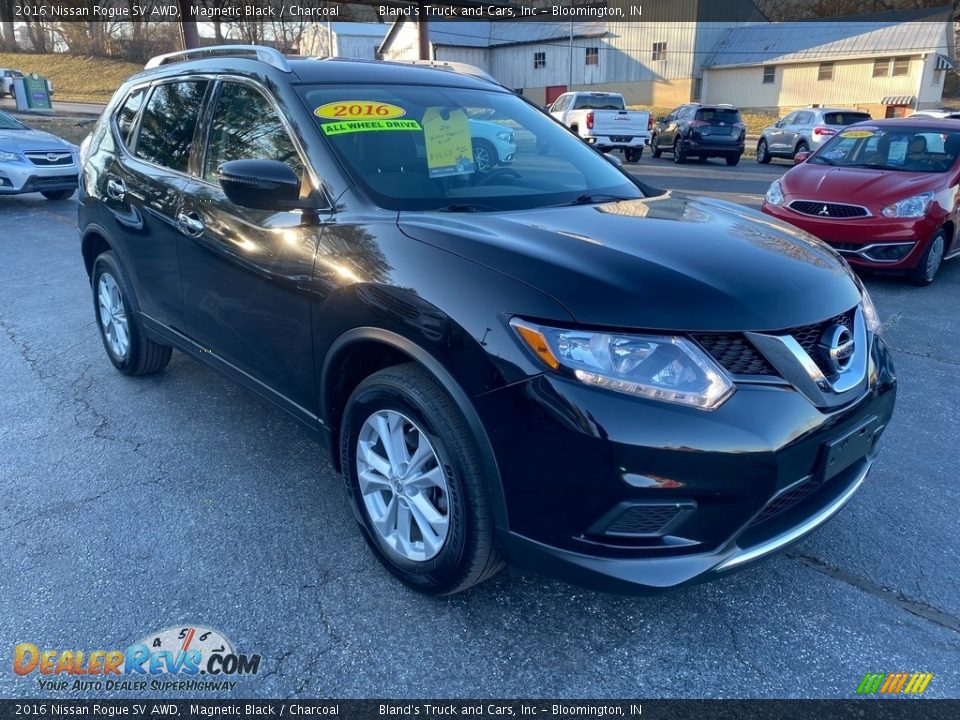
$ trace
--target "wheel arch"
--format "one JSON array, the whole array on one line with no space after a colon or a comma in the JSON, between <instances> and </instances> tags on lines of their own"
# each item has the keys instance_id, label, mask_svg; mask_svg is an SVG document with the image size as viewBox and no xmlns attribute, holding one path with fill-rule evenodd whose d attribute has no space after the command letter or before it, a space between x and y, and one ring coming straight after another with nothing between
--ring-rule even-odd
<instances>
[{"instance_id":1,"label":"wheel arch","mask_svg":"<svg viewBox=\"0 0 960 720\"><path fill-rule=\"evenodd\" d=\"M106 231L102 228L93 224L84 231L81 242L81 250L88 279L92 279L93 265L97 257L102 253L113 249L114 247Z\"/></svg>"},{"instance_id":2,"label":"wheel arch","mask_svg":"<svg viewBox=\"0 0 960 720\"><path fill-rule=\"evenodd\" d=\"M506 502L499 470L490 440L477 412L462 386L440 361L427 350L403 335L377 327L357 327L342 334L332 343L323 363L319 385L319 400L321 419L330 433L331 456L337 470L342 470L338 438L340 430L340 421L349 395L360 382L374 372L403 362L415 362L429 373L444 389L461 411L477 442L483 473L483 481L497 527L507 528Z\"/></svg>"}]
</instances>

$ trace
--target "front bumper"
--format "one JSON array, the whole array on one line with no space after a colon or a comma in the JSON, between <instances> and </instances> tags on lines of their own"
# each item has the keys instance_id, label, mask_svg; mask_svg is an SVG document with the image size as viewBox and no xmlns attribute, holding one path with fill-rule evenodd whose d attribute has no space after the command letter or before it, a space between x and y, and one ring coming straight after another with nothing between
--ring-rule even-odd
<instances>
[{"instance_id":1,"label":"front bumper","mask_svg":"<svg viewBox=\"0 0 960 720\"><path fill-rule=\"evenodd\" d=\"M546 374L483 396L476 401L499 462L510 527L498 530L501 550L510 564L593 589L628 594L649 594L727 574L792 544L831 518L861 486L877 453L877 442L893 414L896 381L884 342L874 338L868 368L869 390L852 404L833 411L820 411L792 388L780 385L740 383L734 396L716 411L708 412L637 399ZM827 473L828 447L835 440L860 433L867 432L866 451L837 472ZM619 519L634 508L641 508L640 521Z\"/></svg>"},{"instance_id":2,"label":"front bumper","mask_svg":"<svg viewBox=\"0 0 960 720\"><path fill-rule=\"evenodd\" d=\"M765 213L802 229L830 245L846 258L851 264L867 268L893 270L906 270L917 266L926 248L926 245L942 224L942 219L931 214L919 219L891 219L875 216L862 219L822 219L794 211L787 207L764 202L761 209ZM786 197L785 205L797 198Z\"/></svg>"},{"instance_id":3,"label":"front bumper","mask_svg":"<svg viewBox=\"0 0 960 720\"><path fill-rule=\"evenodd\" d=\"M75 162L65 165L38 166L29 161L25 160L16 162L0 162L0 195L9 195L35 192L74 189L78 186L79 167Z\"/></svg>"}]
</instances>

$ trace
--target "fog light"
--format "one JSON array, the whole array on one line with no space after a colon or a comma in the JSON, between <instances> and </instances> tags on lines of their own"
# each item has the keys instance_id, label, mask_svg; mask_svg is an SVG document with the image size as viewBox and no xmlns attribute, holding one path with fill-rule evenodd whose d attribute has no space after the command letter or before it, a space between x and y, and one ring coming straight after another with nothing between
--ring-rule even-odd
<instances>
[{"instance_id":1,"label":"fog light","mask_svg":"<svg viewBox=\"0 0 960 720\"><path fill-rule=\"evenodd\" d=\"M863 256L871 260L879 262L894 262L902 259L907 256L916 243L913 242L876 245L863 252Z\"/></svg>"}]
</instances>

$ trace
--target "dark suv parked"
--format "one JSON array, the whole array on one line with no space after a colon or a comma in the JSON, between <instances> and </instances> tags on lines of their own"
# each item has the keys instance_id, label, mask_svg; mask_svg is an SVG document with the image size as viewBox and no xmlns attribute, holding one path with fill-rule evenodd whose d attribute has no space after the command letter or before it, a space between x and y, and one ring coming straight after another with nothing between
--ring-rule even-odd
<instances>
[{"instance_id":1,"label":"dark suv parked","mask_svg":"<svg viewBox=\"0 0 960 720\"><path fill-rule=\"evenodd\" d=\"M723 157L730 166L737 166L744 151L746 127L737 108L730 105L703 105L696 103L688 103L677 108L667 116L658 118L651 140L652 155L658 159L664 151L671 152L675 163L683 163L692 156L704 161L712 157Z\"/></svg>"},{"instance_id":2,"label":"dark suv parked","mask_svg":"<svg viewBox=\"0 0 960 720\"><path fill-rule=\"evenodd\" d=\"M343 473L359 526L380 560L404 582L427 593L455 592L491 576L506 562L601 589L646 593L720 575L792 543L834 515L863 483L893 409L896 383L875 310L859 282L835 252L800 231L733 204L657 191L635 181L531 104L491 81L447 70L388 63L286 58L266 48L212 49L156 59L119 89L85 146L79 217L83 256L106 354L119 371L138 376L162 370L176 347L280 405L327 444ZM470 155L472 116L500 124L524 139L511 166L478 173Z\"/></svg>"}]
</instances>

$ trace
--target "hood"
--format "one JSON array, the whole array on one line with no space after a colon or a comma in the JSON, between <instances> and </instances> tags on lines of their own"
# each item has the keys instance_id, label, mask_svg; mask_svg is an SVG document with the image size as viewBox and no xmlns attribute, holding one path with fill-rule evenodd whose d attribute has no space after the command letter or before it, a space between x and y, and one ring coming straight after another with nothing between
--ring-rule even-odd
<instances>
[{"instance_id":1,"label":"hood","mask_svg":"<svg viewBox=\"0 0 960 720\"><path fill-rule=\"evenodd\" d=\"M891 203L925 191L939 189L947 175L858 168L833 167L805 162L789 170L781 179L781 190L792 199L802 199L837 202L846 202L868 206L884 207Z\"/></svg>"},{"instance_id":2,"label":"hood","mask_svg":"<svg viewBox=\"0 0 960 720\"><path fill-rule=\"evenodd\" d=\"M401 212L397 221L405 234L463 256L536 287L563 304L579 323L599 326L678 331L732 331L781 329L819 322L852 308L861 296L848 268L834 251L807 234L747 208L717 200L667 192L663 196L607 204L497 213L454 214ZM523 314L524 308L504 308L504 312Z\"/></svg>"},{"instance_id":3,"label":"hood","mask_svg":"<svg viewBox=\"0 0 960 720\"><path fill-rule=\"evenodd\" d=\"M76 150L75 146L56 136L42 131L29 129L27 130L0 130L0 149L12 152L20 152L34 150L42 151L47 150L53 151Z\"/></svg>"}]
</instances>

